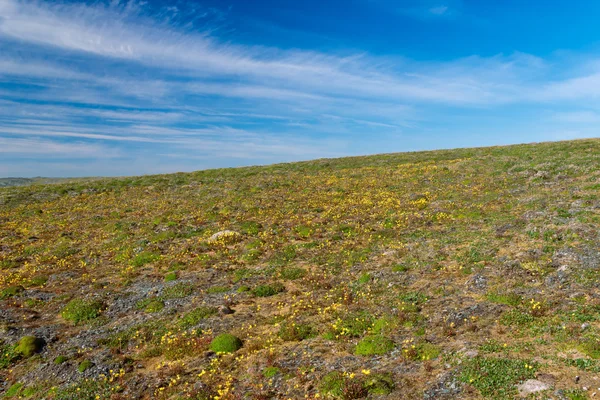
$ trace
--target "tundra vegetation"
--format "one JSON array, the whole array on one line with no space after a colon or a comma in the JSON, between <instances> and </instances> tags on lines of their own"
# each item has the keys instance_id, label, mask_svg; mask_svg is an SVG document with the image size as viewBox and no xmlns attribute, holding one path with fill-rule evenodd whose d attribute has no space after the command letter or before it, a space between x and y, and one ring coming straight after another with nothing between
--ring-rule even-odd
<instances>
[{"instance_id":1,"label":"tundra vegetation","mask_svg":"<svg viewBox=\"0 0 600 400\"><path fill-rule=\"evenodd\" d=\"M534 379L545 383L543 391L530 394L530 398L590 399L598 391L600 366L600 139L513 146L392 154L154 176L70 181L0 189L0 388L3 398L52 399L350 399L369 398L444 399L516 398L521 383Z\"/></svg>"}]
</instances>

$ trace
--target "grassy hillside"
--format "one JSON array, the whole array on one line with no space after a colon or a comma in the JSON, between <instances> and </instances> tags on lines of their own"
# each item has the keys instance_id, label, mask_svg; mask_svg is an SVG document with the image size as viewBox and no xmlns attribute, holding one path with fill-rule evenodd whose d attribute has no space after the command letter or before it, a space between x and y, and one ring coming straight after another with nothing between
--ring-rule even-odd
<instances>
[{"instance_id":1,"label":"grassy hillside","mask_svg":"<svg viewBox=\"0 0 600 400\"><path fill-rule=\"evenodd\" d=\"M520 382L535 378L548 387L538 398L584 399L598 391L600 366L600 139L503 147L395 154L123 179L107 179L0 189L0 389L6 398L102 399L252 399L381 398L396 399L515 398Z\"/></svg>"},{"instance_id":2,"label":"grassy hillside","mask_svg":"<svg viewBox=\"0 0 600 400\"><path fill-rule=\"evenodd\" d=\"M4 187L21 186L26 186L36 184L48 184L64 182L78 180L74 178L48 178L38 177L36 178L0 178L0 188Z\"/></svg>"}]
</instances>

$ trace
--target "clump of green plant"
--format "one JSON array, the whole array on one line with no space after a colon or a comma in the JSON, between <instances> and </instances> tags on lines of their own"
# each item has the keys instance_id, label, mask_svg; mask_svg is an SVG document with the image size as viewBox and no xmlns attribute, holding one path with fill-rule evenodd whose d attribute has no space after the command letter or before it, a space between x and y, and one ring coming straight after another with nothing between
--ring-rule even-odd
<instances>
[{"instance_id":1,"label":"clump of green plant","mask_svg":"<svg viewBox=\"0 0 600 400\"><path fill-rule=\"evenodd\" d=\"M309 226L302 225L295 227L295 231L298 235L301 238L305 239L309 237L310 237L313 232L313 231Z\"/></svg>"},{"instance_id":2,"label":"clump of green plant","mask_svg":"<svg viewBox=\"0 0 600 400\"><path fill-rule=\"evenodd\" d=\"M519 310L511 310L502 314L500 318L500 323L507 326L526 327L530 325L534 322L535 318L530 314L526 312Z\"/></svg>"},{"instance_id":3,"label":"clump of green plant","mask_svg":"<svg viewBox=\"0 0 600 400\"><path fill-rule=\"evenodd\" d=\"M387 373L377 373L375 374L370 374L365 376L363 385L367 390L369 394L380 395L386 395L391 393L395 388L395 386L392 375Z\"/></svg>"},{"instance_id":4,"label":"clump of green plant","mask_svg":"<svg viewBox=\"0 0 600 400\"><path fill-rule=\"evenodd\" d=\"M52 388L48 393L53 400L92 400L100 398L103 399L109 399L114 393L114 385L112 385L105 379L84 379L82 381L63 388Z\"/></svg>"},{"instance_id":5,"label":"clump of green plant","mask_svg":"<svg viewBox=\"0 0 600 400\"><path fill-rule=\"evenodd\" d=\"M579 340L578 348L584 353L590 357L594 359L600 359L600 338L591 336L587 336Z\"/></svg>"},{"instance_id":6,"label":"clump of green plant","mask_svg":"<svg viewBox=\"0 0 600 400\"><path fill-rule=\"evenodd\" d=\"M18 295L22 293L25 289L23 286L19 285L14 285L6 288L1 291L0 292L0 299L4 300Z\"/></svg>"},{"instance_id":7,"label":"clump of green plant","mask_svg":"<svg viewBox=\"0 0 600 400\"><path fill-rule=\"evenodd\" d=\"M276 367L272 366L271 366L263 369L262 374L264 377L268 379L273 377L277 375L280 371L280 369Z\"/></svg>"},{"instance_id":8,"label":"clump of green plant","mask_svg":"<svg viewBox=\"0 0 600 400\"><path fill-rule=\"evenodd\" d=\"M515 385L520 382L529 379L533 379L539 367L538 363L518 359L482 357L478 356L467 360L463 363L461 375L458 378L463 382L469 384L476 388L484 397L493 398L512 398L516 391Z\"/></svg>"},{"instance_id":9,"label":"clump of green plant","mask_svg":"<svg viewBox=\"0 0 600 400\"><path fill-rule=\"evenodd\" d=\"M359 390L353 397L347 397L347 386L350 380L348 376L341 372L337 371L332 371L322 377L318 387L321 394L335 398L351 398L351 399L363 397L367 394L361 384Z\"/></svg>"},{"instance_id":10,"label":"clump of green plant","mask_svg":"<svg viewBox=\"0 0 600 400\"><path fill-rule=\"evenodd\" d=\"M408 292L400 295L399 297L402 303L411 304L417 305L425 303L428 299L428 298L424 293L420 292Z\"/></svg>"},{"instance_id":11,"label":"clump of green plant","mask_svg":"<svg viewBox=\"0 0 600 400\"><path fill-rule=\"evenodd\" d=\"M6 344L0 340L0 370L9 367L13 362L17 360L20 356L15 350L15 346Z\"/></svg>"},{"instance_id":12,"label":"clump of green plant","mask_svg":"<svg viewBox=\"0 0 600 400\"><path fill-rule=\"evenodd\" d=\"M359 341L355 349L355 354L368 356L369 355L382 355L387 353L391 351L394 347L393 341L386 337L381 335L368 335Z\"/></svg>"},{"instance_id":13,"label":"clump of green plant","mask_svg":"<svg viewBox=\"0 0 600 400\"><path fill-rule=\"evenodd\" d=\"M245 221L240 224L240 229L244 234L251 235L257 235L260 231L262 229L262 225L260 223L253 221Z\"/></svg>"},{"instance_id":14,"label":"clump of green plant","mask_svg":"<svg viewBox=\"0 0 600 400\"><path fill-rule=\"evenodd\" d=\"M295 245L287 245L282 249L275 254L271 260L271 264L274 266L281 266L285 265L293 260L297 257L297 249Z\"/></svg>"},{"instance_id":15,"label":"clump of green plant","mask_svg":"<svg viewBox=\"0 0 600 400\"><path fill-rule=\"evenodd\" d=\"M168 341L161 341L160 348L156 353L156 355L163 354L167 360L177 360L206 351L208 348L210 337L202 337L202 330L193 330L190 332L176 333L178 334L168 333Z\"/></svg>"},{"instance_id":16,"label":"clump of green plant","mask_svg":"<svg viewBox=\"0 0 600 400\"><path fill-rule=\"evenodd\" d=\"M257 274L257 271L254 270L249 268L237 268L233 273L232 281L235 283L239 282L239 281L247 279Z\"/></svg>"},{"instance_id":17,"label":"clump of green plant","mask_svg":"<svg viewBox=\"0 0 600 400\"><path fill-rule=\"evenodd\" d=\"M164 300L182 298L186 297L192 294L194 290L194 286L190 283L182 282L166 288L162 291L161 299Z\"/></svg>"},{"instance_id":18,"label":"clump of green plant","mask_svg":"<svg viewBox=\"0 0 600 400\"><path fill-rule=\"evenodd\" d=\"M320 393L331 398L338 399L360 399L370 394L377 395L384 395L389 394L396 388L391 375L382 373L371 374L370 370L364 370L362 373L356 374L343 373L338 371L333 371L323 376L320 381L318 388Z\"/></svg>"},{"instance_id":19,"label":"clump of green plant","mask_svg":"<svg viewBox=\"0 0 600 400\"><path fill-rule=\"evenodd\" d=\"M28 298L23 301L24 305L29 308L34 308L39 307L44 305L45 303L43 300L31 298Z\"/></svg>"},{"instance_id":20,"label":"clump of green plant","mask_svg":"<svg viewBox=\"0 0 600 400\"><path fill-rule=\"evenodd\" d=\"M63 318L76 324L83 322L88 322L97 318L100 316L103 308L103 303L97 300L89 299L73 299L62 309L61 314Z\"/></svg>"},{"instance_id":21,"label":"clump of green plant","mask_svg":"<svg viewBox=\"0 0 600 400\"><path fill-rule=\"evenodd\" d=\"M428 342L424 342L413 344L413 340L408 340L403 342L402 355L404 359L414 361L425 361L434 359L438 357L442 350L437 346L433 344Z\"/></svg>"},{"instance_id":22,"label":"clump of green plant","mask_svg":"<svg viewBox=\"0 0 600 400\"><path fill-rule=\"evenodd\" d=\"M285 341L301 341L308 338L314 334L314 330L310 325L306 324L300 324L293 321L289 321L281 324L278 332L278 336Z\"/></svg>"},{"instance_id":23,"label":"clump of green plant","mask_svg":"<svg viewBox=\"0 0 600 400\"><path fill-rule=\"evenodd\" d=\"M406 264L397 264L392 267L392 271L395 272L406 272L410 270L410 267Z\"/></svg>"},{"instance_id":24,"label":"clump of green plant","mask_svg":"<svg viewBox=\"0 0 600 400\"><path fill-rule=\"evenodd\" d=\"M213 286L209 288L206 291L207 294L216 294L228 292L230 289L229 287L225 286Z\"/></svg>"},{"instance_id":25,"label":"clump of green plant","mask_svg":"<svg viewBox=\"0 0 600 400\"><path fill-rule=\"evenodd\" d=\"M17 262L18 261L5 259L6 260L0 260L0 270L5 270L15 268L20 264Z\"/></svg>"},{"instance_id":26,"label":"clump of green plant","mask_svg":"<svg viewBox=\"0 0 600 400\"><path fill-rule=\"evenodd\" d=\"M27 398L31 398L35 396L37 394L42 393L46 391L48 387L42 383L40 384L34 384L30 386L24 388L20 394L22 397Z\"/></svg>"},{"instance_id":27,"label":"clump of green plant","mask_svg":"<svg viewBox=\"0 0 600 400\"><path fill-rule=\"evenodd\" d=\"M44 340L40 338L33 336L23 336L19 341L15 348L15 352L21 356L25 358L31 357L36 353L40 352L45 344Z\"/></svg>"},{"instance_id":28,"label":"clump of green plant","mask_svg":"<svg viewBox=\"0 0 600 400\"><path fill-rule=\"evenodd\" d=\"M269 297L275 295L284 291L286 286L280 283L274 283L272 284L260 285L256 287L252 290L253 295L257 297Z\"/></svg>"},{"instance_id":29,"label":"clump of green plant","mask_svg":"<svg viewBox=\"0 0 600 400\"><path fill-rule=\"evenodd\" d=\"M86 359L87 360L83 360L78 366L78 370L81 374L82 373L89 369L94 365L91 361Z\"/></svg>"},{"instance_id":30,"label":"clump of green plant","mask_svg":"<svg viewBox=\"0 0 600 400\"><path fill-rule=\"evenodd\" d=\"M487 340L486 342L479 346L479 350L484 353L495 353L500 352L504 350L504 346L496 340L492 339L491 340Z\"/></svg>"},{"instance_id":31,"label":"clump of green plant","mask_svg":"<svg viewBox=\"0 0 600 400\"><path fill-rule=\"evenodd\" d=\"M60 355L56 357L53 362L55 363L53 364L59 365L65 363L67 360L68 362L68 357L67 357L63 355Z\"/></svg>"},{"instance_id":32,"label":"clump of green plant","mask_svg":"<svg viewBox=\"0 0 600 400\"><path fill-rule=\"evenodd\" d=\"M251 291L250 287L243 285L236 290L238 294L239 293L243 293Z\"/></svg>"},{"instance_id":33,"label":"clump of green plant","mask_svg":"<svg viewBox=\"0 0 600 400\"><path fill-rule=\"evenodd\" d=\"M131 261L131 265L134 267L138 267L138 268L150 263L154 262L160 259L160 254L155 253L148 251L143 251L135 256Z\"/></svg>"},{"instance_id":34,"label":"clump of green plant","mask_svg":"<svg viewBox=\"0 0 600 400\"><path fill-rule=\"evenodd\" d=\"M239 338L231 334L225 333L217 336L211 341L210 346L211 350L217 353L232 353L238 350L242 347L243 343Z\"/></svg>"},{"instance_id":35,"label":"clump of green plant","mask_svg":"<svg viewBox=\"0 0 600 400\"><path fill-rule=\"evenodd\" d=\"M174 271L167 273L164 278L165 282L169 282L174 281L177 279L177 273Z\"/></svg>"},{"instance_id":36,"label":"clump of green plant","mask_svg":"<svg viewBox=\"0 0 600 400\"><path fill-rule=\"evenodd\" d=\"M417 352L417 358L424 361L436 359L440 355L441 351L440 347L428 342L420 343L416 348Z\"/></svg>"},{"instance_id":37,"label":"clump of green plant","mask_svg":"<svg viewBox=\"0 0 600 400\"><path fill-rule=\"evenodd\" d=\"M201 306L189 312L182 317L177 323L180 327L184 329L188 329L198 324L201 320L209 317L217 313L217 309L214 307L205 306Z\"/></svg>"},{"instance_id":38,"label":"clump of green plant","mask_svg":"<svg viewBox=\"0 0 600 400\"><path fill-rule=\"evenodd\" d=\"M32 287L36 287L45 285L49 279L47 275L38 275L31 278L27 281L27 285Z\"/></svg>"},{"instance_id":39,"label":"clump of green plant","mask_svg":"<svg viewBox=\"0 0 600 400\"><path fill-rule=\"evenodd\" d=\"M363 285L368 283L371 281L372 277L370 273L364 273L358 278L357 283L359 285Z\"/></svg>"},{"instance_id":40,"label":"clump of green plant","mask_svg":"<svg viewBox=\"0 0 600 400\"><path fill-rule=\"evenodd\" d=\"M495 292L491 292L486 295L487 300L494 303L510 305L515 307L521 304L522 300L521 296L515 293L511 293L509 292L505 293Z\"/></svg>"},{"instance_id":41,"label":"clump of green plant","mask_svg":"<svg viewBox=\"0 0 600 400\"><path fill-rule=\"evenodd\" d=\"M280 274L281 278L287 280L294 280L302 278L306 276L307 272L304 268L296 267L289 267L281 269Z\"/></svg>"},{"instance_id":42,"label":"clump of green plant","mask_svg":"<svg viewBox=\"0 0 600 400\"><path fill-rule=\"evenodd\" d=\"M3 397L4 398L16 397L21 391L24 385L23 383L17 382L9 387L5 393Z\"/></svg>"},{"instance_id":43,"label":"clump of green plant","mask_svg":"<svg viewBox=\"0 0 600 400\"><path fill-rule=\"evenodd\" d=\"M371 331L375 334L382 334L390 332L393 328L397 326L398 322L397 320L390 316L384 316L375 320L372 327Z\"/></svg>"},{"instance_id":44,"label":"clump of green plant","mask_svg":"<svg viewBox=\"0 0 600 400\"><path fill-rule=\"evenodd\" d=\"M136 305L138 309L142 309L148 313L155 313L161 311L165 307L165 303L160 298L155 297L151 298L144 299L139 301Z\"/></svg>"},{"instance_id":45,"label":"clump of green plant","mask_svg":"<svg viewBox=\"0 0 600 400\"><path fill-rule=\"evenodd\" d=\"M139 357L143 359L145 359L157 357L161 356L163 354L164 348L163 348L159 346L148 346L143 350L139 353Z\"/></svg>"},{"instance_id":46,"label":"clump of green plant","mask_svg":"<svg viewBox=\"0 0 600 400\"><path fill-rule=\"evenodd\" d=\"M331 325L330 330L325 334L325 338L330 340L339 339L343 337L354 338L363 336L364 334L372 329L374 321L374 317L370 314L366 312L360 312L347 315L342 318L338 317Z\"/></svg>"}]
</instances>

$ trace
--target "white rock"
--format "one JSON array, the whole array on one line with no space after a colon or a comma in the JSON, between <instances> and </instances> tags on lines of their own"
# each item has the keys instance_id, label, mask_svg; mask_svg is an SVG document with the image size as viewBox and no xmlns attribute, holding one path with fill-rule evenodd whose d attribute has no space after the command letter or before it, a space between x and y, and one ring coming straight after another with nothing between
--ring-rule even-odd
<instances>
[{"instance_id":1,"label":"white rock","mask_svg":"<svg viewBox=\"0 0 600 400\"><path fill-rule=\"evenodd\" d=\"M225 242L234 242L240 239L241 235L237 232L230 230L223 230L225 231L221 231L214 234L209 238L209 242L216 242L220 240L222 240Z\"/></svg>"},{"instance_id":2,"label":"white rock","mask_svg":"<svg viewBox=\"0 0 600 400\"><path fill-rule=\"evenodd\" d=\"M534 393L550 389L550 386L547 384L538 380L530 379L517 386L518 391L520 396L525 397L532 393Z\"/></svg>"}]
</instances>

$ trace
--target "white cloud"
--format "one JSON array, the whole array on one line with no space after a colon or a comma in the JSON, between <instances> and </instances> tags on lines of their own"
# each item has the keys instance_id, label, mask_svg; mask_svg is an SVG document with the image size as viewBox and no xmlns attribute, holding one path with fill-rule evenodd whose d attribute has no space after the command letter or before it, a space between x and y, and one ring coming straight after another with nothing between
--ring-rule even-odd
<instances>
[{"instance_id":1,"label":"white cloud","mask_svg":"<svg viewBox=\"0 0 600 400\"><path fill-rule=\"evenodd\" d=\"M180 154L205 159L212 154L222 154L224 158L274 160L303 159L337 154L354 140L367 146L381 137L401 142L407 138L400 133L448 123L458 109L468 109L473 114L518 104L544 105L592 103L600 97L600 64L594 56L583 57L587 68L579 68L580 61L558 55L544 59L524 53L486 57L474 56L447 61L415 61L396 56L380 57L358 52L330 54L316 51L279 49L235 44L219 40L213 33L171 23L172 18L148 14L142 3L60 3L37 0L0 0L0 81L23 86L22 90L0 88L0 135L49 142L57 152L81 149L80 154L95 154L84 147L68 147L69 143L135 148L142 152L161 147L165 154ZM597 116L586 111L553 116L554 121L597 123ZM420 6L419 12L448 16L457 12L457 4ZM11 154L25 146L13 141Z\"/></svg>"},{"instance_id":2,"label":"white cloud","mask_svg":"<svg viewBox=\"0 0 600 400\"><path fill-rule=\"evenodd\" d=\"M319 52L243 46L220 42L207 34L187 31L133 16L131 11L125 14L110 7L75 4L54 4L31 1L4 0L11 3L0 22L0 37L47 46L68 51L138 63L149 66L191 72L200 79L233 79L242 84L233 91L224 90L220 92L261 97L278 97L294 95L305 97L316 96L384 97L400 100L430 101L448 103L470 104L494 101L490 83L465 76L450 76L446 79L436 79L436 74L421 77L410 63L398 66L393 60L358 54L348 56L328 55ZM124 86L133 94L137 88L143 94L168 90L155 81L155 87L131 83ZM444 73L449 66L441 64L434 66L435 70ZM204 88L209 90L216 84L203 82ZM500 59L492 68L504 68ZM56 75L56 70L49 70L49 74ZM105 77L104 84L110 83Z\"/></svg>"},{"instance_id":3,"label":"white cloud","mask_svg":"<svg viewBox=\"0 0 600 400\"><path fill-rule=\"evenodd\" d=\"M9 155L32 156L38 156L42 155L46 156L76 158L87 158L91 157L100 158L107 158L116 156L119 154L116 150L107 148L96 144L82 143L63 143L55 141L36 138L28 138L0 137L0 154Z\"/></svg>"}]
</instances>

